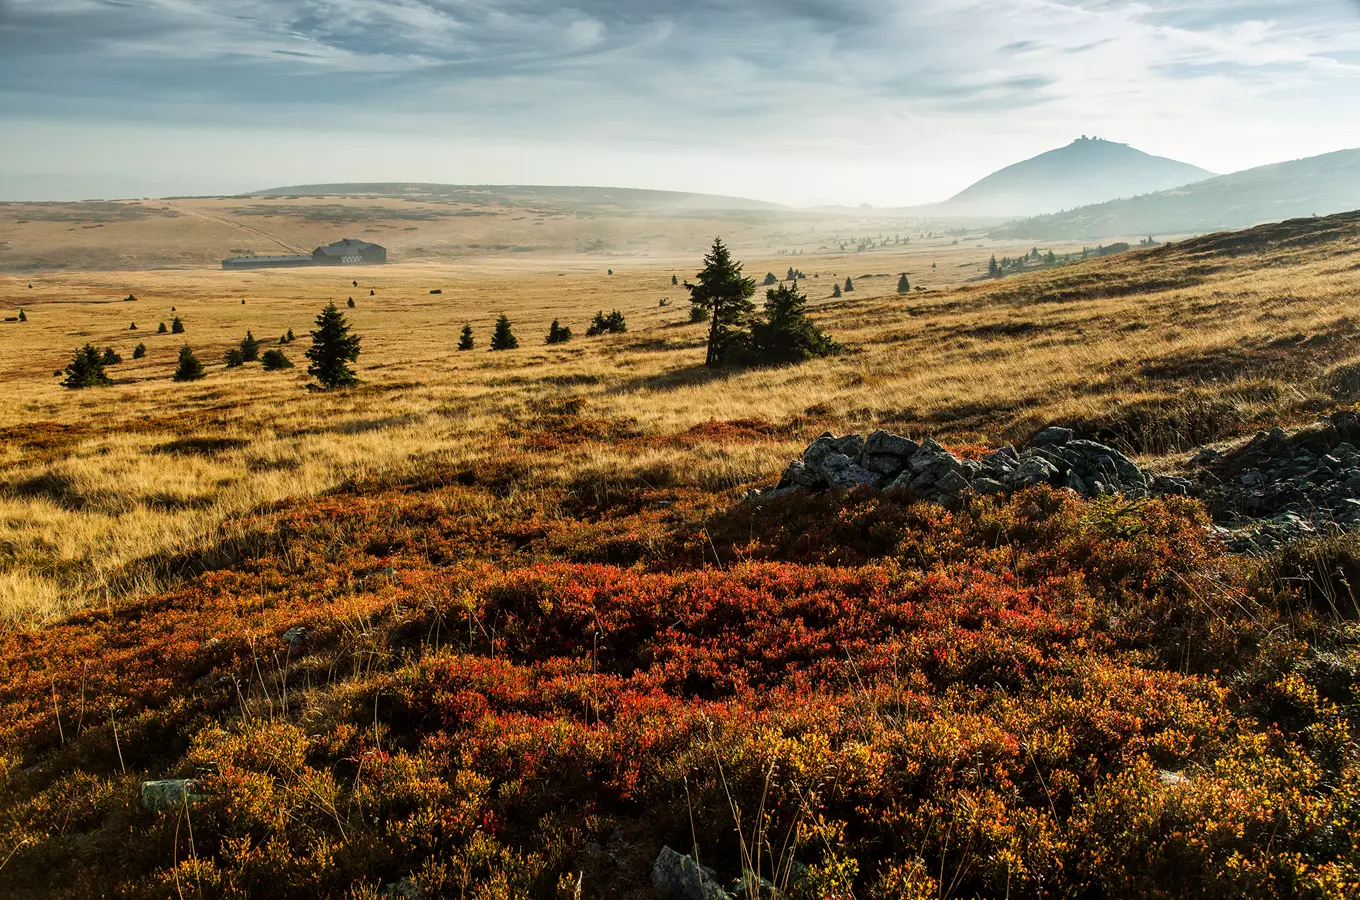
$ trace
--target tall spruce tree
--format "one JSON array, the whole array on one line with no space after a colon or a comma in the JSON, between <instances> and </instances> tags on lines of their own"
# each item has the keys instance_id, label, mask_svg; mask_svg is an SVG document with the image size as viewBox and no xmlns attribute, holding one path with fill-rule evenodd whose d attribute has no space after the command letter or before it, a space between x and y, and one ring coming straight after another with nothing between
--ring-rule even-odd
<instances>
[{"instance_id":1,"label":"tall spruce tree","mask_svg":"<svg viewBox=\"0 0 1360 900\"><path fill-rule=\"evenodd\" d=\"M518 339L513 335L511 322L503 312L496 321L489 348L493 351L509 350L518 348Z\"/></svg>"},{"instance_id":2,"label":"tall spruce tree","mask_svg":"<svg viewBox=\"0 0 1360 900\"><path fill-rule=\"evenodd\" d=\"M474 338L472 326L466 323L461 330L460 339L456 349L459 351L471 351L474 347Z\"/></svg>"},{"instance_id":3,"label":"tall spruce tree","mask_svg":"<svg viewBox=\"0 0 1360 900\"><path fill-rule=\"evenodd\" d=\"M185 327L181 319L177 316L172 319L171 332L177 334L181 334L185 332Z\"/></svg>"},{"instance_id":4,"label":"tall spruce tree","mask_svg":"<svg viewBox=\"0 0 1360 900\"><path fill-rule=\"evenodd\" d=\"M259 343L253 336L252 332L248 330L247 334L240 344L240 351L243 362L253 362L258 360L259 356Z\"/></svg>"},{"instance_id":5,"label":"tall spruce tree","mask_svg":"<svg viewBox=\"0 0 1360 900\"><path fill-rule=\"evenodd\" d=\"M908 293L910 289L910 285L908 276L905 272L900 274L899 280L897 284L897 293L902 294Z\"/></svg>"},{"instance_id":6,"label":"tall spruce tree","mask_svg":"<svg viewBox=\"0 0 1360 900\"><path fill-rule=\"evenodd\" d=\"M689 292L694 309L710 320L705 366L720 366L728 359L730 351L745 339L747 321L754 310L751 300L756 288L755 280L743 276L741 263L733 260L729 250L718 237L704 260L704 268L695 276L697 284L684 283Z\"/></svg>"},{"instance_id":7,"label":"tall spruce tree","mask_svg":"<svg viewBox=\"0 0 1360 900\"><path fill-rule=\"evenodd\" d=\"M189 346L185 345L180 349L177 368L171 379L178 382L186 382L199 380L205 377L205 370Z\"/></svg>"},{"instance_id":8,"label":"tall spruce tree","mask_svg":"<svg viewBox=\"0 0 1360 900\"><path fill-rule=\"evenodd\" d=\"M360 353L360 336L350 334L350 325L342 314L331 301L316 318L316 330L311 332L312 344L305 354L311 362L307 370L326 390L353 385L359 381L347 364L356 361Z\"/></svg>"},{"instance_id":9,"label":"tall spruce tree","mask_svg":"<svg viewBox=\"0 0 1360 900\"><path fill-rule=\"evenodd\" d=\"M852 278L848 276L845 280L844 289L845 292L852 292L854 289Z\"/></svg>"},{"instance_id":10,"label":"tall spruce tree","mask_svg":"<svg viewBox=\"0 0 1360 900\"><path fill-rule=\"evenodd\" d=\"M105 372L102 354L91 344L87 343L73 354L71 362L65 369L66 378L62 382L63 386L69 389L79 389L111 385L112 381Z\"/></svg>"}]
</instances>

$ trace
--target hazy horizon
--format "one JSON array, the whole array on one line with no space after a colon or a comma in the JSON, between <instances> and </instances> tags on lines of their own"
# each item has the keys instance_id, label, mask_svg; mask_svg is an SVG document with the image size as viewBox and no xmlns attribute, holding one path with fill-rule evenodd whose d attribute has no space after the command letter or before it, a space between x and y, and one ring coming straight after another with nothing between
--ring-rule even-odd
<instances>
[{"instance_id":1,"label":"hazy horizon","mask_svg":"<svg viewBox=\"0 0 1360 900\"><path fill-rule=\"evenodd\" d=\"M610 186L725 194L800 206L824 204L902 206L941 201L992 171L1089 134L1222 173L1360 145L1348 110L1360 99L1360 2L1332 0L1307 5L1245 0L922 1L905 10L883 0L843 8L826 0L769 0L734 10L712 2L656 2L643 9L607 0L553 6L526 0L242 0L229 8L188 0L0 0L0 121L7 151L0 158L0 199L19 200L237 193L293 184L382 181Z\"/></svg>"}]
</instances>

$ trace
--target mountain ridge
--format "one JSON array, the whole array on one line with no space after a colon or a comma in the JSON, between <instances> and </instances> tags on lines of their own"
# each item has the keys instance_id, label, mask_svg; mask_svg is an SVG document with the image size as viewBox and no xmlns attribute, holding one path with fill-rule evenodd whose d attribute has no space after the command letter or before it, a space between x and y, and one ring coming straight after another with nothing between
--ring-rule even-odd
<instances>
[{"instance_id":1,"label":"mountain ridge","mask_svg":"<svg viewBox=\"0 0 1360 900\"><path fill-rule=\"evenodd\" d=\"M965 216L1013 218L1038 215L1168 189L1214 177L1213 172L1179 161L1146 153L1126 144L1083 136L1067 145L1010 165L991 173L933 208L936 214Z\"/></svg>"},{"instance_id":2,"label":"mountain ridge","mask_svg":"<svg viewBox=\"0 0 1360 900\"><path fill-rule=\"evenodd\" d=\"M1166 190L1022 219L991 229L994 237L1048 240L1087 239L1135 235L1201 234L1252 227L1264 223L1340 213L1360 208L1360 147L1265 165Z\"/></svg>"}]
</instances>

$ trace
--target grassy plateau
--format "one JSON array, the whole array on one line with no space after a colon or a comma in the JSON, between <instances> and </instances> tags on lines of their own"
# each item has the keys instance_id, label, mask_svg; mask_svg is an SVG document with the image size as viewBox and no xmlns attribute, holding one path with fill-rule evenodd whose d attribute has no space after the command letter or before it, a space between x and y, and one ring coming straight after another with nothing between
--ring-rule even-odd
<instances>
[{"instance_id":1,"label":"grassy plateau","mask_svg":"<svg viewBox=\"0 0 1360 900\"><path fill-rule=\"evenodd\" d=\"M799 367L705 370L704 334L671 276L693 277L701 251L628 259L557 251L340 269L72 268L1 276L0 328L0 493L0 897L376 897L390 884L431 897L658 897L647 875L662 845L695 854L726 881L755 870L790 897L1345 897L1360 894L1360 627L1349 585L1360 570L1360 545L1342 536L1259 559L1227 555L1195 500L1089 501L1043 487L946 510L899 492L784 497L760 506L743 501L820 433L889 429L975 455L1058 422L1123 449L1156 471L1175 472L1198 445L1227 445L1266 426L1301 426L1360 399L1360 214L1291 222L986 280L987 258L1030 249L951 235L873 250L779 255L737 241L750 276L801 268L812 316L846 351ZM316 312L333 299L363 338L358 388L311 392L303 356ZM111 387L69 392L54 375L84 342L119 352ZM269 350L292 328L292 369L224 368L222 355L249 331ZM193 778L182 808L154 812L138 802L144 779ZM204 381L172 383L176 355L187 343L209 369ZM592 314L620 310L627 333L584 338ZM521 348L488 353L491 323L505 312ZM565 345L542 344L554 318L578 335ZM454 351L463 323L474 326L476 349ZM184 334L156 333L178 315Z\"/></svg>"}]
</instances>

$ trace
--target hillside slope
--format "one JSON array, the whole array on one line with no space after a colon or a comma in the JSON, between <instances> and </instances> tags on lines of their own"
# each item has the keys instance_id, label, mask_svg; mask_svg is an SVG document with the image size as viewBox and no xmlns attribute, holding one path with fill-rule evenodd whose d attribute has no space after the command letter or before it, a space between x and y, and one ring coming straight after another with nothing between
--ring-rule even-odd
<instances>
[{"instance_id":1,"label":"hillside slope","mask_svg":"<svg viewBox=\"0 0 1360 900\"><path fill-rule=\"evenodd\" d=\"M1318 215L1323 216L1360 208L1360 148L1259 167L1152 194L1097 204L1007 224L991 231L994 237L1047 240L1099 238L1113 236L1203 233L1241 228L1291 218Z\"/></svg>"},{"instance_id":2,"label":"hillside slope","mask_svg":"<svg viewBox=\"0 0 1360 900\"><path fill-rule=\"evenodd\" d=\"M1029 216L1172 188L1212 177L1213 173L1192 165L1148 154L1121 143L1083 137L1065 147L1047 152L997 171L964 190L935 209L940 214L971 216Z\"/></svg>"}]
</instances>

